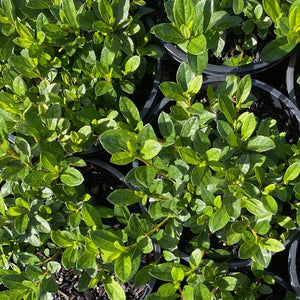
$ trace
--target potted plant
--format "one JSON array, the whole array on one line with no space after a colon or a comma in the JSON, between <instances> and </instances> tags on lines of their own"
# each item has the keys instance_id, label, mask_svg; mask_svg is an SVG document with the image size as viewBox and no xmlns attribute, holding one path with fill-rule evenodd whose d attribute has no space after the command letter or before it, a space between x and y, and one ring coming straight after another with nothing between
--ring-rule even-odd
<instances>
[{"instance_id":1,"label":"potted plant","mask_svg":"<svg viewBox=\"0 0 300 300\"><path fill-rule=\"evenodd\" d=\"M61 124L62 130L70 129L73 141L80 141L77 131L84 127L89 130L92 137L84 147L77 146L69 151L81 152L89 150L93 144L97 143L96 136L109 128L115 127L118 120L118 99L122 96L131 96L145 116L156 98L157 83L151 84L160 80L161 63L158 59L162 54L160 48L150 41L150 34L146 30L141 20L142 16L147 13L147 9L139 9L138 5L131 1L126 0L119 3L102 0L98 2L61 1L59 5L58 1L31 1L17 6L15 1L1 1L1 11L2 39L6 40L1 48L2 72L0 87L2 87L0 105L1 109L17 115L33 106L40 112L46 112L55 119L60 115L65 117L65 123ZM144 87L143 92L135 87L140 85Z\"/></svg>"},{"instance_id":2,"label":"potted plant","mask_svg":"<svg viewBox=\"0 0 300 300\"><path fill-rule=\"evenodd\" d=\"M285 140L285 133L280 133L273 119L259 119L249 110L251 86L251 80L248 75L239 81L236 77L230 77L215 91L211 88L207 88L207 95L199 98L200 102L192 102L199 91L202 81L202 76L193 74L189 66L183 63L178 70L178 83L165 82L160 85L164 94L176 101L177 106L172 106L169 114L162 112L158 118L159 134L149 123L142 127L138 114L132 103L127 102L127 109L122 111L131 129L110 130L102 134L100 140L104 148L112 154L111 162L118 164L126 164L137 159L146 165L132 169L125 178L140 190L138 195L122 190L113 192L107 199L115 205L123 207L141 201L148 207L148 213L134 222L140 226L145 223L152 224L151 238L163 248L164 258L168 261L178 261L180 254L180 244L189 245L191 250L199 248L210 258L217 251L224 260L228 253L223 252L232 246L238 245L238 258L243 259L251 258L256 264L264 268L268 267L273 253L284 250L283 241L288 237L290 230L296 228L297 178L299 174L297 156L299 144L291 145ZM217 250L213 242L213 237L225 245L224 249Z\"/></svg>"},{"instance_id":3,"label":"potted plant","mask_svg":"<svg viewBox=\"0 0 300 300\"><path fill-rule=\"evenodd\" d=\"M287 56L299 41L299 35L297 29L299 25L296 17L299 9L296 3L292 4L285 2L280 5L276 0L254 1L203 1L199 2L191 0L171 0L164 3L165 7L156 8L157 16L161 16L157 10L164 10L170 23L162 22L156 25L148 16L147 20L152 32L160 39L168 52L179 62L188 61L194 72L200 74L204 71L209 74L222 75L233 73L243 74L263 71L280 62L282 58Z\"/></svg>"}]
</instances>

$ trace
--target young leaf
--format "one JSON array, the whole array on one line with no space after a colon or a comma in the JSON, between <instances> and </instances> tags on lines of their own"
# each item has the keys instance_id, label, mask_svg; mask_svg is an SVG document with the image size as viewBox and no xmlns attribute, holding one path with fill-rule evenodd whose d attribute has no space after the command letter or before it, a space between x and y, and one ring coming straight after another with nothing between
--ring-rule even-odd
<instances>
[{"instance_id":1,"label":"young leaf","mask_svg":"<svg viewBox=\"0 0 300 300\"><path fill-rule=\"evenodd\" d=\"M223 207L222 207L219 209L210 217L209 222L209 228L212 233L213 233L223 228L229 222L230 218L225 208Z\"/></svg>"},{"instance_id":2,"label":"young leaf","mask_svg":"<svg viewBox=\"0 0 300 300\"><path fill-rule=\"evenodd\" d=\"M144 144L141 150L140 149L140 154L142 158L148 160L153 158L154 157L161 151L162 147L162 146L158 141L154 140L146 140Z\"/></svg>"},{"instance_id":3,"label":"young leaf","mask_svg":"<svg viewBox=\"0 0 300 300\"><path fill-rule=\"evenodd\" d=\"M65 14L67 20L69 24L72 28L78 29L79 27L79 25L77 19L77 13L75 8L74 1L72 0L62 0L62 7Z\"/></svg>"},{"instance_id":4,"label":"young leaf","mask_svg":"<svg viewBox=\"0 0 300 300\"><path fill-rule=\"evenodd\" d=\"M174 3L173 9L174 17L176 24L180 29L181 25L185 25L190 28L191 28L195 19L195 6L193 1L191 0L175 0Z\"/></svg>"},{"instance_id":5,"label":"young leaf","mask_svg":"<svg viewBox=\"0 0 300 300\"><path fill-rule=\"evenodd\" d=\"M290 181L294 180L295 179L299 176L300 172L300 162L294 162L294 163L290 165L287 169L284 174L284 183L286 184Z\"/></svg>"},{"instance_id":6,"label":"young leaf","mask_svg":"<svg viewBox=\"0 0 300 300\"><path fill-rule=\"evenodd\" d=\"M101 16L105 23L109 25L111 25L110 22L113 17L113 10L111 5L108 0L99 0L98 4L98 8ZM122 9L121 6L120 9Z\"/></svg>"}]
</instances>

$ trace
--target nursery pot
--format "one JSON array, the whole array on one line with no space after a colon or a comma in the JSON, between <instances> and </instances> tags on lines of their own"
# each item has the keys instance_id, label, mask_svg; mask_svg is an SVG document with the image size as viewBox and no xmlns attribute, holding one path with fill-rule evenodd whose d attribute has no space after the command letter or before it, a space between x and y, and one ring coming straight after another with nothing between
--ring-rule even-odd
<instances>
[{"instance_id":1,"label":"nursery pot","mask_svg":"<svg viewBox=\"0 0 300 300\"><path fill-rule=\"evenodd\" d=\"M300 85L296 82L298 77L300 77L300 47L298 46L296 50L291 56L289 60L287 69L286 74L286 87L289 97L294 103L294 104L299 105L300 97Z\"/></svg>"},{"instance_id":2,"label":"nursery pot","mask_svg":"<svg viewBox=\"0 0 300 300\"><path fill-rule=\"evenodd\" d=\"M297 253L299 256L298 250L298 249L300 237L299 231L297 237L290 246L288 260L288 266L290 281L292 287L296 295L296 299L300 299L300 289L299 274L299 257L297 259ZM298 262L298 267L297 265Z\"/></svg>"},{"instance_id":3,"label":"nursery pot","mask_svg":"<svg viewBox=\"0 0 300 300\"><path fill-rule=\"evenodd\" d=\"M231 74L235 74L240 76L247 74L254 74L263 72L273 67L281 62L291 54L289 53L277 60L269 62L265 62L261 61L255 63L253 62L249 64L241 66L234 66L216 65L208 63L203 73L211 74L209 75L223 76ZM159 39L160 42L171 57L175 60L180 63L187 62L187 57L186 53L181 50L171 43L163 41ZM145 19L147 25L151 28L155 25L154 21L151 16L147 15Z\"/></svg>"},{"instance_id":4,"label":"nursery pot","mask_svg":"<svg viewBox=\"0 0 300 300\"><path fill-rule=\"evenodd\" d=\"M155 105L156 104L159 92L159 85L161 81L162 75L162 63L161 59L157 59L157 64L156 73L153 82L152 88L149 95L140 112L141 119L146 122L147 121L148 121L150 111L152 110ZM105 151L102 147L100 143L96 145L95 145L90 149L89 150L80 152L78 155L83 158L91 157L96 155L105 153Z\"/></svg>"},{"instance_id":5,"label":"nursery pot","mask_svg":"<svg viewBox=\"0 0 300 300\"><path fill-rule=\"evenodd\" d=\"M299 136L300 128L300 112L297 106L283 94L269 85L257 80L252 80L252 86L251 95L258 99L263 99L268 113L270 108L272 108L271 116L276 119L276 118L281 120L277 121L283 124L280 124L286 128L292 128L292 132L286 137L292 141ZM175 102L164 97L153 110L151 114L152 120L157 120L159 114L163 111L169 112L170 106L175 105ZM251 259L247 259L229 263L229 269L234 270L243 269L251 266L253 262ZM216 87L222 83L226 79L221 80L220 77L215 77L211 76L204 81L203 87L210 85ZM289 236L283 243L286 248L293 242L299 232L295 230L289 234ZM181 257L184 261L189 259L189 255L181 251ZM286 116L286 118L282 118L282 114ZM158 122L153 121L153 125Z\"/></svg>"},{"instance_id":6,"label":"nursery pot","mask_svg":"<svg viewBox=\"0 0 300 300\"><path fill-rule=\"evenodd\" d=\"M282 93L273 87L265 83L255 79L252 79L252 85L251 94L256 98L261 97L266 105L269 107L273 107L276 111L271 116L278 119L283 115L285 115L287 120L282 120L282 121L286 127L293 126L296 132L293 133L294 137L299 136L300 128L300 111L298 107L287 97ZM169 110L170 106L175 105L175 101L171 101L165 97L159 101L159 103L151 110L149 120L157 118L160 112ZM208 76L204 81L203 85L203 89L205 89L205 86L211 85L216 87L220 84L225 81L225 77Z\"/></svg>"}]
</instances>

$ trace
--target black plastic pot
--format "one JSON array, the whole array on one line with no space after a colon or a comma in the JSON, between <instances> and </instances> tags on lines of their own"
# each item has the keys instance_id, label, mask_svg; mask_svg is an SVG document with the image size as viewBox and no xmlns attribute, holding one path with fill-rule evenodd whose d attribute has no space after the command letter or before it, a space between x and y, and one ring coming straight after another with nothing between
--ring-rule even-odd
<instances>
[{"instance_id":1,"label":"black plastic pot","mask_svg":"<svg viewBox=\"0 0 300 300\"><path fill-rule=\"evenodd\" d=\"M203 73L205 73L217 76L222 76L232 74L240 75L261 73L273 67L288 57L291 54L289 53L280 59L270 62L265 62L261 61L256 63L252 63L242 66L231 66L208 64ZM163 40L158 39L170 56L175 60L180 63L187 62L187 55L183 51L176 47L171 43L162 41ZM151 29L155 24L151 16L148 15L145 19L146 23Z\"/></svg>"},{"instance_id":2,"label":"black plastic pot","mask_svg":"<svg viewBox=\"0 0 300 300\"><path fill-rule=\"evenodd\" d=\"M90 159L86 159L86 162L106 171L107 172L118 179L119 181L127 187L132 189L133 188L130 184L125 182L125 176L121 172L110 165L98 159L92 158L88 158ZM156 282L156 278L152 277L149 282L145 285L143 295L139 298L142 300L146 299L147 295L151 294L153 290L154 286ZM161 253L161 249L159 245L155 244L153 245L154 249L153 248L154 256L154 261L158 259L160 257ZM144 206L140 204L141 211L143 212L146 210L145 206Z\"/></svg>"},{"instance_id":3,"label":"black plastic pot","mask_svg":"<svg viewBox=\"0 0 300 300\"><path fill-rule=\"evenodd\" d=\"M290 281L292 287L296 295L296 299L300 299L300 285L298 275L300 270L297 271L297 260L298 262L298 267L299 265L299 257L297 257L298 248L299 244L300 236L300 232L298 232L298 236L297 237L293 242L290 247L288 259L288 266Z\"/></svg>"},{"instance_id":4,"label":"black plastic pot","mask_svg":"<svg viewBox=\"0 0 300 300\"><path fill-rule=\"evenodd\" d=\"M300 87L299 83L297 88L297 84L297 79L299 75L300 77L300 47L298 46L296 50L291 56L289 60L287 69L286 74L286 87L289 97L294 103L294 104L299 105L300 97L299 99L300 93ZM295 92L298 88L298 92L297 93Z\"/></svg>"}]
</instances>

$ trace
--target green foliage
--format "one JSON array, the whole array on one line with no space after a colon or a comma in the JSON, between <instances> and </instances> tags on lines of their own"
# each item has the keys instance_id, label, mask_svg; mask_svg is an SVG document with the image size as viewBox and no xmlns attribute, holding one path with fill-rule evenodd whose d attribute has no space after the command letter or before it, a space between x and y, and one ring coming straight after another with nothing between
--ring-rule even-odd
<instances>
[{"instance_id":1,"label":"green foliage","mask_svg":"<svg viewBox=\"0 0 300 300\"><path fill-rule=\"evenodd\" d=\"M236 66L245 65L251 63L256 50L259 43L264 42L269 36L273 34L273 26L275 26L274 35L274 39L265 46L261 55L262 60L267 61L273 61L281 58L292 50L299 42L299 5L289 3L285 1L282 3L277 0L250 1L238 0L216 1L176 0L169 0L165 2L165 9L170 23L163 23L155 25L151 30L156 36L164 41L173 43L186 52L189 64L195 73L200 74L205 68L208 61L209 52L218 58L226 48L229 39L237 38L240 42L236 43L234 50L234 55L225 61L224 65Z\"/></svg>"},{"instance_id":2,"label":"green foliage","mask_svg":"<svg viewBox=\"0 0 300 300\"><path fill-rule=\"evenodd\" d=\"M130 205L140 200L149 210L142 215L129 218L127 233L138 240L146 235L148 241L156 242L170 253L164 257L169 262L160 264L150 269L150 274L160 280L166 281L150 299L157 299L161 297L172 297L180 287L185 294L194 293L194 299L207 299L214 288L224 297L231 291L239 295L252 295L256 297L257 293L272 292L268 287L252 284L243 274L225 275L217 275L215 268L209 267L210 262L201 259L204 255L225 262L231 254L223 249L218 249L209 239L213 237L217 238L228 247L239 246L238 257L242 259L251 259L261 268L268 268L273 252L279 252L285 249L283 242L291 230L296 228L296 220L289 217L295 215L296 202L293 190L298 190L297 179L299 175L297 146L287 144L284 133L280 133L274 119L261 120L248 110L251 103L251 79L249 75L241 79L230 77L216 88L206 87L208 95L198 94L202 82L201 77L194 75L188 64L182 63L177 72L177 82L162 82L161 91L177 104L170 108L170 113L162 112L158 118L159 130L163 139L158 139L151 125L132 127L128 130L120 123L121 129L107 131L99 137L104 148L112 154L112 162L119 163L113 158L121 153L132 159L138 160L142 163L127 174L126 180L137 188L139 192L121 190L112 192L108 198L114 205ZM199 276L178 263L178 250L192 252L190 267L195 270L200 266L203 275ZM159 144L159 151L153 152L146 157L143 152L146 144ZM192 237L183 249L181 242L187 230ZM199 102L200 96L209 100L209 104L205 106ZM191 81L199 81L196 89L191 92ZM238 286L242 277L247 283ZM187 286L181 286L183 279L187 280ZM126 118L129 126L132 122L130 118ZM125 119L128 112L124 112Z\"/></svg>"}]
</instances>

